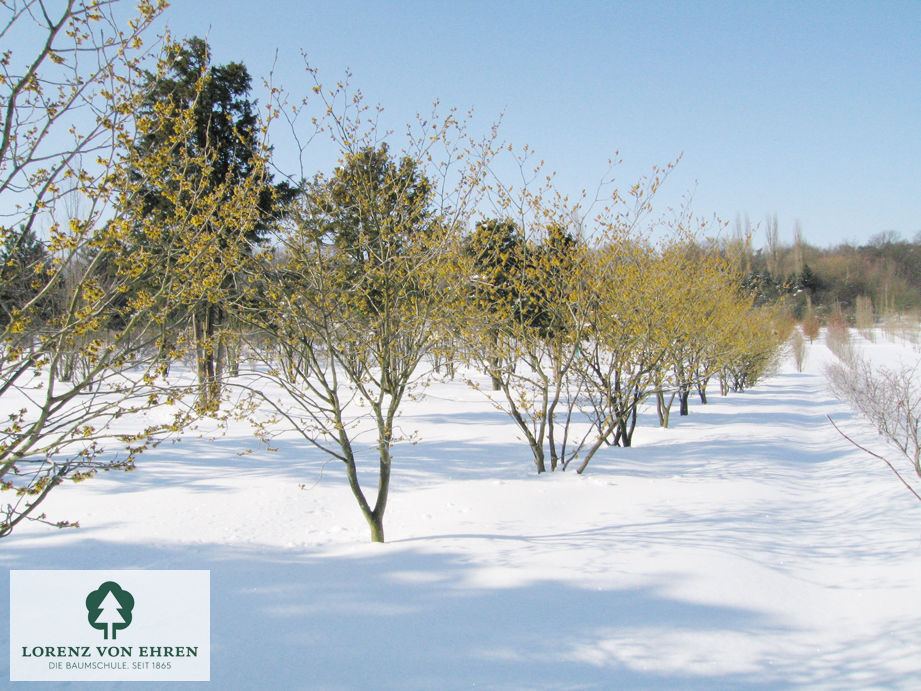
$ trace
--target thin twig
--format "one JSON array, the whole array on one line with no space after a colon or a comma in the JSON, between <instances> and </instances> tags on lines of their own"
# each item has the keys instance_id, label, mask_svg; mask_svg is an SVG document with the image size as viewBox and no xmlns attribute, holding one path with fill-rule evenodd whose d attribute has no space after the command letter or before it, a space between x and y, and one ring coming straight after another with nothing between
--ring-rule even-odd
<instances>
[{"instance_id":1,"label":"thin twig","mask_svg":"<svg viewBox=\"0 0 921 691\"><path fill-rule=\"evenodd\" d=\"M852 439L841 430L828 414L826 417L839 434L857 448L886 463L899 479L917 499L921 502L921 497L902 476L889 460L878 454L877 454L862 446Z\"/></svg>"}]
</instances>

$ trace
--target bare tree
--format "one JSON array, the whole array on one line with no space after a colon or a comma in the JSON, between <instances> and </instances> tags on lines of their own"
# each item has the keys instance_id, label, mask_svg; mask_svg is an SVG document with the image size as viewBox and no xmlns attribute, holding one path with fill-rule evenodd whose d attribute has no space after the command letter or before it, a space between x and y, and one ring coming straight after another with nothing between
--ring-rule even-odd
<instances>
[{"instance_id":1,"label":"bare tree","mask_svg":"<svg viewBox=\"0 0 921 691\"><path fill-rule=\"evenodd\" d=\"M0 330L0 400L9 413L0 425L0 476L3 488L13 495L0 510L0 535L6 535L26 517L45 519L32 512L63 479L83 479L101 468L130 467L132 453L117 461L97 460L106 422L142 403L116 372L132 363L124 345L134 343L132 315L120 312L114 295L107 292L103 279L105 218L116 192L113 186L119 151L123 145L142 53L141 36L164 5L158 2L141 2L139 18L121 25L113 16L113 2L71 0L51 10L41 1L3 3L4 20L0 36L8 47L0 58L0 86L3 90L0 129L0 243L5 254L14 254L26 238L40 239L42 251L21 266L15 279L29 289L5 305ZM84 199L82 215L70 214L73 195ZM85 364L79 371L64 364L75 357ZM113 328L122 332L123 338L111 336Z\"/></svg>"},{"instance_id":2,"label":"bare tree","mask_svg":"<svg viewBox=\"0 0 921 691\"><path fill-rule=\"evenodd\" d=\"M27 518L45 521L35 510L54 488L66 480L84 480L101 470L130 469L137 454L187 422L191 411L181 405L184 389L165 380L167 362L183 353L183 343L168 334L178 306L189 302L183 297L209 290L211 240L183 213L137 225L129 220L127 210L136 203L144 182L166 175L163 156L147 156L138 168L128 164L137 130L162 127L161 114L135 122L134 117L153 56L143 46L143 35L167 3L156 0L140 0L135 19L118 20L123 13L114 0L69 0L50 9L49 3L36 0L1 4L6 17L0 35L9 48L1 57L2 119L0 123L0 255L16 255L14 280L28 288L6 302L0 320L0 398L5 414L0 426L0 481L9 498L0 508L0 537ZM212 213L234 228L246 228L251 199L248 184L239 184L232 203L196 207L195 214ZM189 119L177 114L179 125L165 147L173 147L188 134ZM194 182L177 173L176 184L195 197ZM186 171L208 164L205 158L185 160ZM168 403L162 414L131 417ZM29 255L20 251L27 241L41 249Z\"/></svg>"},{"instance_id":3,"label":"bare tree","mask_svg":"<svg viewBox=\"0 0 921 691\"><path fill-rule=\"evenodd\" d=\"M765 243L766 267L771 276L778 278L781 270L780 261L781 247L779 237L779 228L777 215L775 214L766 218L765 233Z\"/></svg>"},{"instance_id":4,"label":"bare tree","mask_svg":"<svg viewBox=\"0 0 921 691\"><path fill-rule=\"evenodd\" d=\"M394 155L375 127L369 127L362 100L345 97L346 84L331 93L317 86L326 114L321 123L341 150L341 162L330 177L320 175L306 185L285 221L276 228L275 243L284 256L262 255L247 278L249 292L237 306L237 318L246 326L250 350L263 365L242 371L232 385L244 387L272 408L275 416L260 428L266 437L291 429L316 448L343 464L352 492L376 542L384 542L384 518L389 496L394 445L404 438L395 422L404 400L426 383L426 357L436 346L445 315L457 301L464 284L458 282L455 261L459 248L459 231L470 214L490 141L471 142L455 113L432 114L410 129L405 149ZM369 454L376 459L376 483L369 483L360 472ZM286 400L276 400L271 391L281 389Z\"/></svg>"},{"instance_id":5,"label":"bare tree","mask_svg":"<svg viewBox=\"0 0 921 691\"><path fill-rule=\"evenodd\" d=\"M863 358L853 354L848 361L835 363L825 370L829 384L836 395L850 403L868 420L875 426L880 435L896 448L909 463L915 475L921 480L921 382L918 375L918 366L895 369L873 366ZM885 461L904 484L918 497L918 493L891 462Z\"/></svg>"},{"instance_id":6,"label":"bare tree","mask_svg":"<svg viewBox=\"0 0 921 691\"><path fill-rule=\"evenodd\" d=\"M794 275L801 275L805 267L805 242L802 227L800 221L796 220L794 228L793 261L792 271Z\"/></svg>"},{"instance_id":7,"label":"bare tree","mask_svg":"<svg viewBox=\"0 0 921 691\"><path fill-rule=\"evenodd\" d=\"M584 310L586 290L586 248L563 224L566 218L556 215L545 227L529 224L529 237L522 236L519 243L510 249L477 242L482 230L496 224L480 224L470 244L479 248L463 273L474 278L464 322L458 328L469 362L490 375L494 390L502 393L494 399L496 406L508 414L528 443L538 473L563 467L580 447L579 440L570 438L570 426L581 390L575 368L587 327ZM500 253L509 252L513 256L485 257L485 248Z\"/></svg>"},{"instance_id":8,"label":"bare tree","mask_svg":"<svg viewBox=\"0 0 921 691\"><path fill-rule=\"evenodd\" d=\"M807 349L806 345L806 341L800 328L794 328L791 335L790 342L790 348L798 372L802 372L804 367Z\"/></svg>"}]
</instances>

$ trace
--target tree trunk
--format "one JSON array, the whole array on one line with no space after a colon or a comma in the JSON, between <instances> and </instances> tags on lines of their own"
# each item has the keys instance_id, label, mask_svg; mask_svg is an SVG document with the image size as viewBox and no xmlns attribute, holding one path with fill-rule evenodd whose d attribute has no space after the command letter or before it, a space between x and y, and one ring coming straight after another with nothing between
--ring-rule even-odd
<instances>
[{"instance_id":1,"label":"tree trunk","mask_svg":"<svg viewBox=\"0 0 921 691\"><path fill-rule=\"evenodd\" d=\"M220 318L220 309L215 305L209 304L193 314L193 332L196 348L199 389L198 405L202 410L211 411L216 409L220 402L221 383L220 383L222 356L220 344L216 343L215 336Z\"/></svg>"},{"instance_id":2,"label":"tree trunk","mask_svg":"<svg viewBox=\"0 0 921 691\"><path fill-rule=\"evenodd\" d=\"M383 515L378 516L372 513L372 514L366 516L371 532L371 541L377 543L384 543L385 541L383 522Z\"/></svg>"},{"instance_id":3,"label":"tree trunk","mask_svg":"<svg viewBox=\"0 0 921 691\"><path fill-rule=\"evenodd\" d=\"M239 369L240 351L239 342L233 341L228 343L221 339L225 343L226 353L225 367L230 377L237 377L239 374Z\"/></svg>"},{"instance_id":4,"label":"tree trunk","mask_svg":"<svg viewBox=\"0 0 921 691\"><path fill-rule=\"evenodd\" d=\"M531 448L538 474L546 472L546 469L544 461L544 456L543 447L537 446L535 442L531 442Z\"/></svg>"},{"instance_id":5,"label":"tree trunk","mask_svg":"<svg viewBox=\"0 0 921 691\"><path fill-rule=\"evenodd\" d=\"M164 375L168 375L170 370L171 362L169 354L172 349L172 343L170 338L164 329L158 348L157 359L158 364L162 369Z\"/></svg>"},{"instance_id":6,"label":"tree trunk","mask_svg":"<svg viewBox=\"0 0 921 691\"><path fill-rule=\"evenodd\" d=\"M213 378L214 386L219 394L221 388L224 369L228 353L224 335L222 334L217 337L217 343L218 341L216 356L214 360L214 367Z\"/></svg>"},{"instance_id":7,"label":"tree trunk","mask_svg":"<svg viewBox=\"0 0 921 691\"><path fill-rule=\"evenodd\" d=\"M391 435L388 429L384 439L380 441L379 451L380 455L379 464L379 474L377 498L373 512L367 517L371 533L371 542L384 542L384 536L383 521L388 499L392 460L390 450Z\"/></svg>"},{"instance_id":8,"label":"tree trunk","mask_svg":"<svg viewBox=\"0 0 921 691\"><path fill-rule=\"evenodd\" d=\"M638 411L638 401L636 396L634 396L634 401L631 407L631 411L629 417L629 424L625 427L623 444L624 448L632 446L632 437L636 427Z\"/></svg>"},{"instance_id":9,"label":"tree trunk","mask_svg":"<svg viewBox=\"0 0 921 691\"><path fill-rule=\"evenodd\" d=\"M663 428L668 428L669 424L671 406L675 396L674 391L666 403L664 392L657 391L656 395L657 401L657 411L660 422L660 426Z\"/></svg>"},{"instance_id":10,"label":"tree trunk","mask_svg":"<svg viewBox=\"0 0 921 691\"><path fill-rule=\"evenodd\" d=\"M706 380L701 382L698 382L697 387L701 403L701 404L705 405L708 403L707 396L707 384Z\"/></svg>"},{"instance_id":11,"label":"tree trunk","mask_svg":"<svg viewBox=\"0 0 921 691\"><path fill-rule=\"evenodd\" d=\"M538 473L540 474L546 471L544 460L543 441L543 433L541 433L540 438L535 438L528 425L514 404L507 388L503 387L506 398L510 404L510 414L529 443Z\"/></svg>"},{"instance_id":12,"label":"tree trunk","mask_svg":"<svg viewBox=\"0 0 921 691\"><path fill-rule=\"evenodd\" d=\"M618 429L617 440L619 445L625 448L630 447L631 441L629 431L627 418L620 418L618 422Z\"/></svg>"},{"instance_id":13,"label":"tree trunk","mask_svg":"<svg viewBox=\"0 0 921 691\"><path fill-rule=\"evenodd\" d=\"M386 507L390 475L389 448L386 455L388 459L385 465L382 458L377 501L375 506L372 510L359 483L356 464L351 448L351 443L340 429L340 447L344 452L348 480L351 491L358 503L360 509L370 528L372 542L384 542L383 519Z\"/></svg>"},{"instance_id":14,"label":"tree trunk","mask_svg":"<svg viewBox=\"0 0 921 691\"><path fill-rule=\"evenodd\" d=\"M493 392L502 390L502 381L495 373L499 371L500 364L500 360L498 357L490 358L490 365L491 369L490 374L491 383Z\"/></svg>"},{"instance_id":15,"label":"tree trunk","mask_svg":"<svg viewBox=\"0 0 921 691\"><path fill-rule=\"evenodd\" d=\"M550 456L550 460L551 472L555 472L558 465L558 458L554 434L554 419L555 415L554 411L556 405L555 401L551 406L546 415L547 423L547 433Z\"/></svg>"},{"instance_id":16,"label":"tree trunk","mask_svg":"<svg viewBox=\"0 0 921 691\"><path fill-rule=\"evenodd\" d=\"M502 381L495 373L500 371L501 360L499 356L493 356L489 358L489 363L491 370L490 375L493 391L497 391L502 390ZM493 347L493 352L496 352L498 348L499 338L499 334L497 330L492 329L490 334Z\"/></svg>"}]
</instances>

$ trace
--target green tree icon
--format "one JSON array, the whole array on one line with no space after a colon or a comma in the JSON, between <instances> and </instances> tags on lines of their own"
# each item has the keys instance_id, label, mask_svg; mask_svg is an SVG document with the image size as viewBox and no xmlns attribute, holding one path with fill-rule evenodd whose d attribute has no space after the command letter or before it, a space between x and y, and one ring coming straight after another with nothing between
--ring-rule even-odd
<instances>
[{"instance_id":1,"label":"green tree icon","mask_svg":"<svg viewBox=\"0 0 921 691\"><path fill-rule=\"evenodd\" d=\"M112 581L106 581L88 595L86 599L86 605L88 612L88 621L92 627L103 631L106 639L110 639L109 632L111 632L111 639L116 639L116 630L128 628L132 620L132 611L135 603L131 593L123 589L116 583Z\"/></svg>"}]
</instances>

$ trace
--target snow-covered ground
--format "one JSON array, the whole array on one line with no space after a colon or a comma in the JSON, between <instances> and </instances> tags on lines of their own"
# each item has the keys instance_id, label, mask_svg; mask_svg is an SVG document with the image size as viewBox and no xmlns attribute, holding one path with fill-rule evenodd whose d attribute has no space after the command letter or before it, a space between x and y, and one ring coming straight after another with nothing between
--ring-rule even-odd
<instances>
[{"instance_id":1,"label":"snow-covered ground","mask_svg":"<svg viewBox=\"0 0 921 691\"><path fill-rule=\"evenodd\" d=\"M919 688L921 674L921 507L883 464L848 445L826 421L826 413L871 449L886 449L870 427L829 394L821 372L833 356L819 341L809 347L804 373L789 364L749 392L694 405L688 418L672 414L672 429L657 429L653 410L642 416L633 449L602 449L582 477L573 472L537 476L511 421L476 392L459 383L436 383L423 400L408 403L400 426L419 430L420 444L397 446L393 486L385 526L389 543L373 546L340 467L292 438L279 440L275 453L262 450L242 423L216 439L192 437L145 454L133 473L114 473L56 490L43 507L52 519L79 519L82 529L61 531L31 524L0 543L0 558L7 569L211 569L212 687L222 689L371 688L375 689L514 688ZM879 361L921 357L913 347L880 339L875 344L859 340L860 351Z\"/></svg>"}]
</instances>

